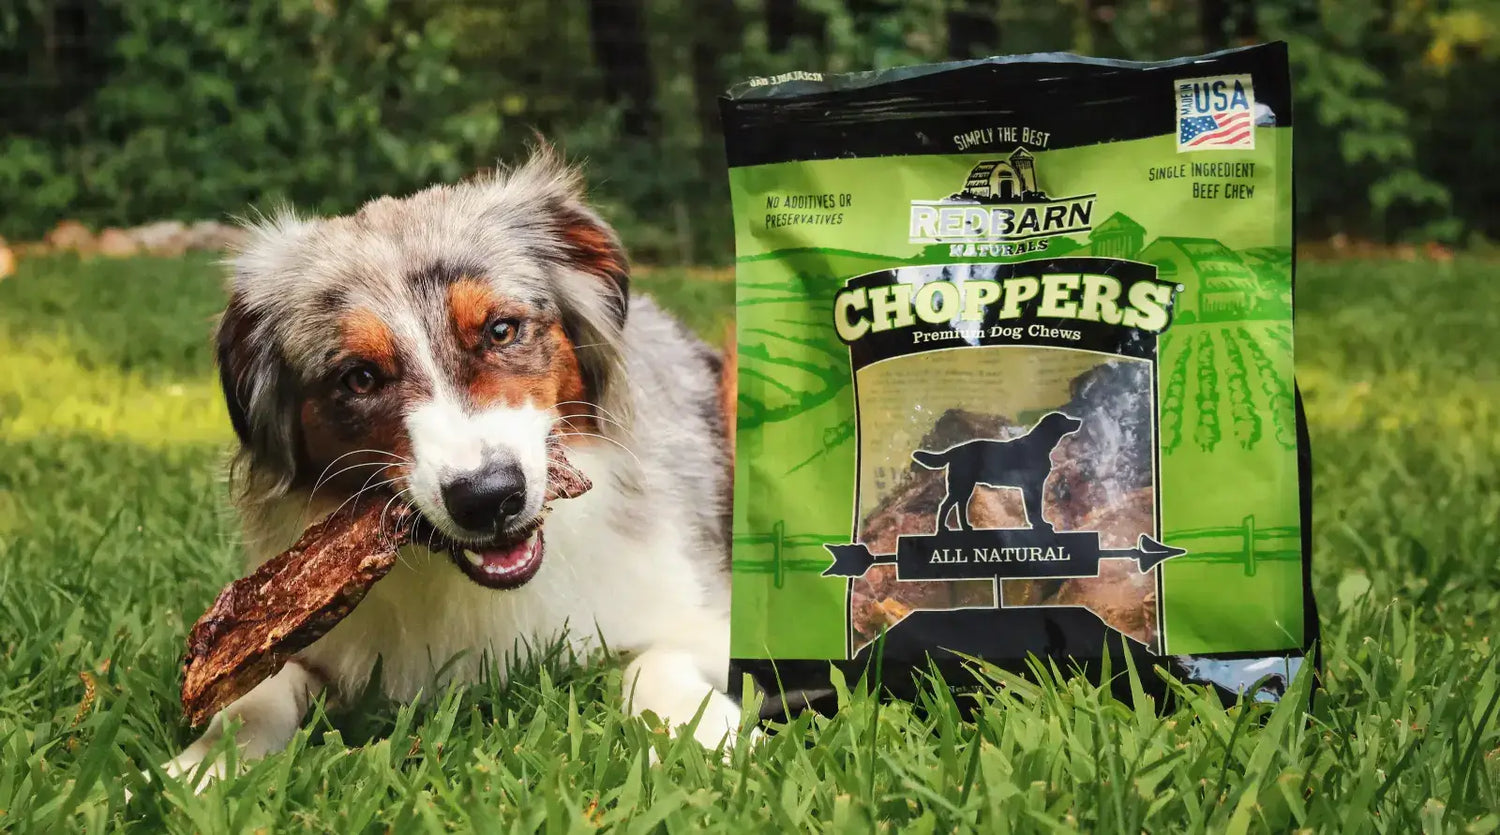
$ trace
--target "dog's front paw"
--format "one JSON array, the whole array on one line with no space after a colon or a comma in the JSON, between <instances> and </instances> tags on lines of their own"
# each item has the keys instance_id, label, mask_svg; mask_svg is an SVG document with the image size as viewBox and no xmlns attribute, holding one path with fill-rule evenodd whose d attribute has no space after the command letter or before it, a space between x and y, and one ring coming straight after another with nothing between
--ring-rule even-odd
<instances>
[{"instance_id":1,"label":"dog's front paw","mask_svg":"<svg viewBox=\"0 0 1500 835\"><path fill-rule=\"evenodd\" d=\"M710 695L705 703L701 703L702 710L695 725L690 723L691 714L684 710L681 715L688 716L689 720L675 721L670 717L660 717L669 736L675 738L688 733L691 724L691 736L707 750L720 750L725 763L730 760L735 749L742 741L740 734L741 707L723 693L715 692ZM759 728L751 727L743 738L744 744L754 747L764 736ZM661 760L653 747L647 754L648 764L655 765ZM692 705L692 712L697 714L699 705Z\"/></svg>"},{"instance_id":2,"label":"dog's front paw","mask_svg":"<svg viewBox=\"0 0 1500 835\"><path fill-rule=\"evenodd\" d=\"M725 694L715 691L709 697L693 733L696 740L706 748L714 749L723 741L726 751L730 751L737 742L741 716L741 707Z\"/></svg>"},{"instance_id":3,"label":"dog's front paw","mask_svg":"<svg viewBox=\"0 0 1500 835\"><path fill-rule=\"evenodd\" d=\"M193 792L200 795L212 781L224 779L228 774L228 767L224 757L217 757L205 767L200 759L186 759L179 757L163 765L162 770L173 779L182 780L198 775L192 785Z\"/></svg>"},{"instance_id":4,"label":"dog's front paw","mask_svg":"<svg viewBox=\"0 0 1500 835\"><path fill-rule=\"evenodd\" d=\"M681 734L691 722L691 736L708 749L722 748L727 754L740 739L742 707L720 689L716 689L701 672L692 656L675 650L656 649L642 652L626 670L626 703L634 714L651 713L662 721L671 735Z\"/></svg>"},{"instance_id":5,"label":"dog's front paw","mask_svg":"<svg viewBox=\"0 0 1500 835\"><path fill-rule=\"evenodd\" d=\"M216 757L205 766L204 761L207 752L195 750L196 746L190 746L186 751L158 767L161 773L175 780L183 780L196 777L190 786L194 794L201 794L212 781L224 779L228 774L228 764L222 755ZM151 771L143 771L142 776L146 782L150 782L153 776ZM132 793L127 790L125 795L127 802L131 799Z\"/></svg>"}]
</instances>

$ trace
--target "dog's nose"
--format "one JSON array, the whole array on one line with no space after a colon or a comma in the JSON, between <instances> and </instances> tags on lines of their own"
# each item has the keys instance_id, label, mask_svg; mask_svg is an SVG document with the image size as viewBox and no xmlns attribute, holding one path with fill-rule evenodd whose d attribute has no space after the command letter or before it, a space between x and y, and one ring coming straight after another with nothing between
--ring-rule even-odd
<instances>
[{"instance_id":1,"label":"dog's nose","mask_svg":"<svg viewBox=\"0 0 1500 835\"><path fill-rule=\"evenodd\" d=\"M526 502L525 478L519 465L513 461L495 462L445 482L441 492L447 511L456 523L471 531L486 532L502 528L511 523L524 509Z\"/></svg>"}]
</instances>

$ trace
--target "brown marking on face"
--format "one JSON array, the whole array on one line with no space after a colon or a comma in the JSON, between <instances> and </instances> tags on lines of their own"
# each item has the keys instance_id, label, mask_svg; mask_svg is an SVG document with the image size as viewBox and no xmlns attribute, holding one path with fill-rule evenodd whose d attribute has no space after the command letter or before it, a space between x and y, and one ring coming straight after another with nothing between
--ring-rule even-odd
<instances>
[{"instance_id":1,"label":"brown marking on face","mask_svg":"<svg viewBox=\"0 0 1500 835\"><path fill-rule=\"evenodd\" d=\"M538 409L553 409L568 420L564 430L598 431L591 407L586 404L587 394L574 346L561 323L531 320L522 325L529 331L509 349L497 352L472 364L465 386L470 402L478 408L510 407L517 408L529 405Z\"/></svg>"},{"instance_id":2,"label":"brown marking on face","mask_svg":"<svg viewBox=\"0 0 1500 835\"><path fill-rule=\"evenodd\" d=\"M483 338L483 330L492 316L497 301L488 285L477 279L465 277L451 283L448 290L448 302L454 331L461 345L467 350L476 350Z\"/></svg>"},{"instance_id":3,"label":"brown marking on face","mask_svg":"<svg viewBox=\"0 0 1500 835\"><path fill-rule=\"evenodd\" d=\"M319 494L349 493L395 478L404 479L408 474L408 466L399 460L411 458L411 445L395 393L388 401L360 409L357 415L350 406L325 395L314 394L303 399L299 414L306 453L310 466L307 477L320 481ZM356 452L356 450L373 450L377 452Z\"/></svg>"},{"instance_id":4,"label":"brown marking on face","mask_svg":"<svg viewBox=\"0 0 1500 835\"><path fill-rule=\"evenodd\" d=\"M552 364L551 375L556 385L555 408L563 419L561 425L564 431L598 432L599 428L593 408L587 405L589 398L574 345L559 322L554 325L550 333L556 345Z\"/></svg>"},{"instance_id":5,"label":"brown marking on face","mask_svg":"<svg viewBox=\"0 0 1500 835\"><path fill-rule=\"evenodd\" d=\"M345 315L340 323L341 346L347 354L373 363L388 375L394 374L397 366L397 352L395 338L389 327L370 310L359 308Z\"/></svg>"},{"instance_id":6,"label":"brown marking on face","mask_svg":"<svg viewBox=\"0 0 1500 835\"><path fill-rule=\"evenodd\" d=\"M571 219L563 228L563 237L576 261L582 268L602 276L608 276L626 271L623 253L613 239L604 229L581 218Z\"/></svg>"},{"instance_id":7,"label":"brown marking on face","mask_svg":"<svg viewBox=\"0 0 1500 835\"><path fill-rule=\"evenodd\" d=\"M405 478L407 468L392 456L410 459L411 447L403 416L403 404L413 393L412 384L402 379L396 335L374 312L361 307L344 314L339 322L339 350L332 353L325 378L307 388L298 410L304 449L309 464L305 477L312 480L308 487L320 481L319 495L349 494L392 478ZM373 392L359 396L344 389L340 373L349 359L372 363L379 371L381 383Z\"/></svg>"}]
</instances>

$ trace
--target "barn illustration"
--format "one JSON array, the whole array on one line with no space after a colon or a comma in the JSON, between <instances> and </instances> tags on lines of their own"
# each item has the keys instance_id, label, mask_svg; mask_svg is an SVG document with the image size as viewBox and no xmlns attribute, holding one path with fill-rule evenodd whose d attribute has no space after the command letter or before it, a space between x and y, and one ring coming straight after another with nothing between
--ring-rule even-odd
<instances>
[{"instance_id":1,"label":"barn illustration","mask_svg":"<svg viewBox=\"0 0 1500 835\"><path fill-rule=\"evenodd\" d=\"M1088 255L1122 259L1134 259L1144 246L1146 232L1143 227L1124 214L1117 212L1112 214L1095 228L1089 236Z\"/></svg>"},{"instance_id":2,"label":"barn illustration","mask_svg":"<svg viewBox=\"0 0 1500 835\"><path fill-rule=\"evenodd\" d=\"M970 201L982 203L1008 203L1046 201L1048 196L1037 185L1034 155L1018 146L1006 159L981 161L971 170L963 190L948 199L956 201Z\"/></svg>"},{"instance_id":3,"label":"barn illustration","mask_svg":"<svg viewBox=\"0 0 1500 835\"><path fill-rule=\"evenodd\" d=\"M1146 262L1157 268L1160 280L1175 281L1183 286L1174 303L1174 320L1180 324L1284 317L1290 312L1290 250L1284 247L1261 247L1235 251L1214 239L1191 237L1158 237L1147 244L1146 229L1123 213L1115 212L1090 232L1087 245L1067 253Z\"/></svg>"},{"instance_id":4,"label":"barn illustration","mask_svg":"<svg viewBox=\"0 0 1500 835\"><path fill-rule=\"evenodd\" d=\"M1259 309L1265 316L1289 316L1292 309L1291 280L1291 249L1287 247L1266 246L1248 249L1238 252L1259 280L1262 293Z\"/></svg>"},{"instance_id":5,"label":"barn illustration","mask_svg":"<svg viewBox=\"0 0 1500 835\"><path fill-rule=\"evenodd\" d=\"M1262 286L1254 271L1239 254L1213 239L1177 237L1160 237L1144 248L1135 259L1156 266L1159 280L1179 282L1183 287L1174 304L1174 316L1179 323L1216 321L1250 318L1257 306Z\"/></svg>"}]
</instances>

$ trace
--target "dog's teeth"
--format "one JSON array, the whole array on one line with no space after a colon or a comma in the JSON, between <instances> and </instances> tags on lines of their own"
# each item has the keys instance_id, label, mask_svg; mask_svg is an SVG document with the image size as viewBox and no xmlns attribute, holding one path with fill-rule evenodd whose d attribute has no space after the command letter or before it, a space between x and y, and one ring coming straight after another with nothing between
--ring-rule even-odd
<instances>
[{"instance_id":1,"label":"dog's teeth","mask_svg":"<svg viewBox=\"0 0 1500 835\"><path fill-rule=\"evenodd\" d=\"M476 567L481 567L484 565L484 561L482 557L474 551L465 549L464 552L464 556L470 564Z\"/></svg>"}]
</instances>

